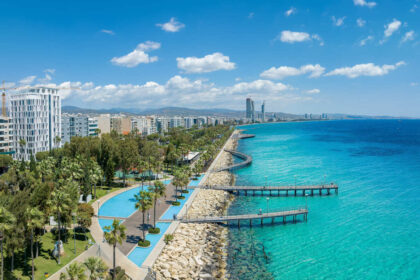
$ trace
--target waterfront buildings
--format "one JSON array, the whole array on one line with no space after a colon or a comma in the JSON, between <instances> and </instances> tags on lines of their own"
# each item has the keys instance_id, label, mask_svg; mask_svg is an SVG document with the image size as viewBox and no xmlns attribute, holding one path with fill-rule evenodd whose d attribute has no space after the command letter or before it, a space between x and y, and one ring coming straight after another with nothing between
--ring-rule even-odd
<instances>
[{"instance_id":1,"label":"waterfront buildings","mask_svg":"<svg viewBox=\"0 0 420 280\"><path fill-rule=\"evenodd\" d=\"M22 160L29 160L31 155L34 155L39 152L48 151L56 147L60 147L61 143L60 139L61 135L61 100L58 89L54 88L39 86L41 87L29 87L12 94L10 98L10 116L12 120L13 136L13 148L16 152L14 155L15 159Z\"/></svg>"},{"instance_id":2,"label":"waterfront buildings","mask_svg":"<svg viewBox=\"0 0 420 280\"><path fill-rule=\"evenodd\" d=\"M263 101L261 108L261 121L264 122L265 122L265 101Z\"/></svg>"},{"instance_id":3,"label":"waterfront buildings","mask_svg":"<svg viewBox=\"0 0 420 280\"><path fill-rule=\"evenodd\" d=\"M62 114L62 133L61 135L62 143L70 142L70 139L75 136L79 136L83 137L88 136L96 136L98 135L97 131L98 127L98 121L96 118L90 117L83 115L79 115L81 114L76 115Z\"/></svg>"},{"instance_id":4,"label":"waterfront buildings","mask_svg":"<svg viewBox=\"0 0 420 280\"><path fill-rule=\"evenodd\" d=\"M12 137L12 131L11 127L12 125L10 120L9 117L5 116L0 116L0 154L8 154L12 153L13 149L12 148L13 144Z\"/></svg>"},{"instance_id":5,"label":"waterfront buildings","mask_svg":"<svg viewBox=\"0 0 420 280\"><path fill-rule=\"evenodd\" d=\"M246 101L246 117L249 121L254 122L255 120L255 111L254 102L251 98L247 98Z\"/></svg>"}]
</instances>

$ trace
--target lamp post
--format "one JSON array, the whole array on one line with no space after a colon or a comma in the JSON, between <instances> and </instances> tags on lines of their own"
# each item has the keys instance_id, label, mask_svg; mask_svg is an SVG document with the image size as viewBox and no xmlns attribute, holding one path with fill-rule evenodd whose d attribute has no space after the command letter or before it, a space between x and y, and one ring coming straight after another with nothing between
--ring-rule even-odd
<instances>
[{"instance_id":1,"label":"lamp post","mask_svg":"<svg viewBox=\"0 0 420 280\"><path fill-rule=\"evenodd\" d=\"M267 215L269 212L269 199L271 198L267 197L266 199L267 203Z\"/></svg>"},{"instance_id":2,"label":"lamp post","mask_svg":"<svg viewBox=\"0 0 420 280\"><path fill-rule=\"evenodd\" d=\"M324 173L324 187L326 184L326 175Z\"/></svg>"},{"instance_id":3,"label":"lamp post","mask_svg":"<svg viewBox=\"0 0 420 280\"><path fill-rule=\"evenodd\" d=\"M267 176L265 176L265 184L266 188L268 185L267 180Z\"/></svg>"},{"instance_id":4,"label":"lamp post","mask_svg":"<svg viewBox=\"0 0 420 280\"><path fill-rule=\"evenodd\" d=\"M305 194L305 207L307 210L307 200L308 194Z\"/></svg>"},{"instance_id":5,"label":"lamp post","mask_svg":"<svg viewBox=\"0 0 420 280\"><path fill-rule=\"evenodd\" d=\"M296 179L297 175L294 175L295 186L296 188Z\"/></svg>"},{"instance_id":6,"label":"lamp post","mask_svg":"<svg viewBox=\"0 0 420 280\"><path fill-rule=\"evenodd\" d=\"M76 212L74 212L72 213L73 219L73 229L74 237L73 235L74 241L74 253L76 256L76 243L75 232L76 216L77 215Z\"/></svg>"}]
</instances>

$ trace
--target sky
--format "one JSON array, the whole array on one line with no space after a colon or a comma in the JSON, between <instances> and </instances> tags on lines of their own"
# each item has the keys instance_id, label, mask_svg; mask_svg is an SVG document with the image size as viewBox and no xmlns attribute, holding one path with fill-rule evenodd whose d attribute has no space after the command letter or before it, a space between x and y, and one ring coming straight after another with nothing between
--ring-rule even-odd
<instances>
[{"instance_id":1,"label":"sky","mask_svg":"<svg viewBox=\"0 0 420 280\"><path fill-rule=\"evenodd\" d=\"M50 1L0 1L0 35L0 80L4 80L7 87L22 87L42 84L62 88L63 105L72 105L84 108L135 108L141 110L171 106L194 108L221 108L244 110L246 97L254 98L257 109L265 99L266 111L293 113L334 113L420 117L420 0L383 1L365 0L337 0L217 1Z\"/></svg>"}]
</instances>

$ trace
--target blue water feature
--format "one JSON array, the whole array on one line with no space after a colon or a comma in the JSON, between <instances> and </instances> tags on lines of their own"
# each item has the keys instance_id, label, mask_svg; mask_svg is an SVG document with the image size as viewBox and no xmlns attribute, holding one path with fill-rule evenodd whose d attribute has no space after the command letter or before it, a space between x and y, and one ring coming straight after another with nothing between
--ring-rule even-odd
<instances>
[{"instance_id":1,"label":"blue water feature","mask_svg":"<svg viewBox=\"0 0 420 280\"><path fill-rule=\"evenodd\" d=\"M135 207L135 203L134 194L138 194L141 191L142 187L138 187L121 193L113 197L108 200L100 207L99 212L99 216L103 216L118 217L127 218L136 211ZM148 190L148 186L145 185L143 188L144 190Z\"/></svg>"},{"instance_id":2,"label":"blue water feature","mask_svg":"<svg viewBox=\"0 0 420 280\"><path fill-rule=\"evenodd\" d=\"M185 204L186 202L189 198L194 190L192 189L188 189L189 192L182 195L186 198L184 199L178 199L178 200L180 203L180 205L178 206L171 205L160 218L160 219L167 220L173 220L174 215L178 215L180 211Z\"/></svg>"},{"instance_id":3,"label":"blue water feature","mask_svg":"<svg viewBox=\"0 0 420 280\"><path fill-rule=\"evenodd\" d=\"M164 180L163 182L166 186L167 185L171 182L171 179L166 179L168 180Z\"/></svg>"},{"instance_id":4,"label":"blue water feature","mask_svg":"<svg viewBox=\"0 0 420 280\"><path fill-rule=\"evenodd\" d=\"M151 243L150 247L146 248L139 247L137 246L128 256L129 259L140 267L161 238L165 233L171 223L166 222L158 222L157 221L156 226L160 228L160 233L158 234L147 234L146 236L146 240L149 240Z\"/></svg>"},{"instance_id":5,"label":"blue water feature","mask_svg":"<svg viewBox=\"0 0 420 280\"><path fill-rule=\"evenodd\" d=\"M188 186L194 187L192 186L198 186L200 183L205 174L201 174L200 176L196 177L195 176L196 180L192 180L190 181Z\"/></svg>"},{"instance_id":6,"label":"blue water feature","mask_svg":"<svg viewBox=\"0 0 420 280\"><path fill-rule=\"evenodd\" d=\"M250 166L236 171L237 185L275 185L316 184L334 182L339 184L339 193L328 196L298 197L286 197L238 196L229 209L229 213L255 213L262 209L274 209L307 204L309 213L307 222L247 227L229 227L228 270L232 279L420 279L420 120L344 120L336 121L265 124L240 127L257 136L239 141L238 150L252 156L254 160Z\"/></svg>"}]
</instances>

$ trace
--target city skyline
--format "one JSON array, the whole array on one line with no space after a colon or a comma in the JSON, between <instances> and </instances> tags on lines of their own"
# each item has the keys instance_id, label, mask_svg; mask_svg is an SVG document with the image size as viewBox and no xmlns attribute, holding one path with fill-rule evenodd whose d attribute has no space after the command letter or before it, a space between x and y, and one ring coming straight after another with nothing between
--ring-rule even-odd
<instances>
[{"instance_id":1,"label":"city skyline","mask_svg":"<svg viewBox=\"0 0 420 280\"><path fill-rule=\"evenodd\" d=\"M96 109L119 107L148 109L172 106L192 108L222 108L243 110L243 100L250 97L260 104L264 99L268 105L265 111L301 114L309 112L317 114L331 113L420 117L420 77L416 74L420 61L417 53L420 46L418 17L420 2L415 0L398 3L358 0L314 2L298 1L271 2L263 4L218 1L198 4L190 1L153 3L141 2L125 2L117 6L96 2L83 3L75 1L73 6L47 1L42 4L27 3L24 8L15 3L1 3L0 7L5 13L1 27L3 38L0 50L4 55L0 59L3 66L1 75L9 87L41 84L80 87L80 90L61 90L63 104Z\"/></svg>"}]
</instances>

